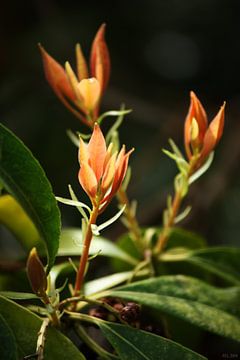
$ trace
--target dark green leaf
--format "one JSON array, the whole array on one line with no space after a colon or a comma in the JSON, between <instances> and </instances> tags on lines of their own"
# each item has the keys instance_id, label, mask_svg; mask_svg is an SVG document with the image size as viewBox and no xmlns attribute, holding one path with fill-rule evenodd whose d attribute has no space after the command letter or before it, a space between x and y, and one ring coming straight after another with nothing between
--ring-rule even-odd
<instances>
[{"instance_id":1,"label":"dark green leaf","mask_svg":"<svg viewBox=\"0 0 240 360\"><path fill-rule=\"evenodd\" d=\"M4 360L16 360L18 359L17 354L17 346L15 338L13 333L11 329L8 325L4 318L0 315L0 349L1 359Z\"/></svg>"},{"instance_id":2,"label":"dark green leaf","mask_svg":"<svg viewBox=\"0 0 240 360\"><path fill-rule=\"evenodd\" d=\"M137 260L121 249L114 243L100 236L96 237L93 237L92 242L90 248L90 254L93 255L99 253L99 255L114 257L118 258L124 261L133 265L137 265ZM82 240L82 233L80 229L74 228L69 228L63 230L61 234L60 243L58 254L58 256L79 256L82 252L83 245Z\"/></svg>"},{"instance_id":3,"label":"dark green leaf","mask_svg":"<svg viewBox=\"0 0 240 360\"><path fill-rule=\"evenodd\" d=\"M199 280L180 275L178 276L165 276L154 279L150 279L134 283L109 292L111 296L115 296L134 301L160 312L175 316L187 321L203 329L235 340L240 341L240 320L231 314L239 314L240 309L237 300L239 297L239 288L219 289L206 284Z\"/></svg>"},{"instance_id":4,"label":"dark green leaf","mask_svg":"<svg viewBox=\"0 0 240 360\"><path fill-rule=\"evenodd\" d=\"M7 323L14 335L17 343L19 358L22 359L23 357L35 353L38 335L42 323L42 319L19 305L1 296L0 297L0 313ZM50 327L47 330L46 339L47 337L44 353L44 360L49 360L56 359L67 360L71 359L78 360L84 360L85 358L81 352L74 346L72 342L61 333L54 328Z\"/></svg>"},{"instance_id":5,"label":"dark green leaf","mask_svg":"<svg viewBox=\"0 0 240 360\"><path fill-rule=\"evenodd\" d=\"M38 162L31 153L19 139L11 132L0 123L0 180L7 191L16 198L21 205L32 220L44 240L48 254L48 270L52 267L58 248L60 229L60 216L54 195L53 195L51 186L43 170Z\"/></svg>"},{"instance_id":6,"label":"dark green leaf","mask_svg":"<svg viewBox=\"0 0 240 360\"><path fill-rule=\"evenodd\" d=\"M216 275L225 280L236 285L240 285L240 248L220 247L212 247L209 248L192 251L187 252L187 251L176 253L172 251L167 252L163 253L161 257L161 261L168 262L173 262L182 261L187 262L205 270Z\"/></svg>"},{"instance_id":7,"label":"dark green leaf","mask_svg":"<svg viewBox=\"0 0 240 360\"><path fill-rule=\"evenodd\" d=\"M99 322L99 326L103 333L116 351L122 360L154 360L158 359L165 360L174 359L195 360L206 359L206 358L170 340L150 333L127 326L108 322Z\"/></svg>"}]
</instances>

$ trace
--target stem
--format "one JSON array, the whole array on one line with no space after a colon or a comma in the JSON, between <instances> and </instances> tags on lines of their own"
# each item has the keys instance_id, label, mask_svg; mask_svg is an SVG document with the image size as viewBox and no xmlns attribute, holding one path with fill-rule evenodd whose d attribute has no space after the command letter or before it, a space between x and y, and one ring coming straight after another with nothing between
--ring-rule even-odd
<instances>
[{"instance_id":1,"label":"stem","mask_svg":"<svg viewBox=\"0 0 240 360\"><path fill-rule=\"evenodd\" d=\"M158 253L162 252L168 240L170 232L174 224L175 217L177 216L181 204L182 198L182 196L180 191L179 191L175 193L174 198L172 204L171 214L168 219L168 220L159 236L158 241L157 239L157 244L155 248L155 252Z\"/></svg>"},{"instance_id":2,"label":"stem","mask_svg":"<svg viewBox=\"0 0 240 360\"><path fill-rule=\"evenodd\" d=\"M49 325L49 321L51 321L47 318L43 320L40 330L38 334L37 346L36 351L37 356L37 360L43 360L44 358L44 349L46 338L46 332Z\"/></svg>"},{"instance_id":3,"label":"stem","mask_svg":"<svg viewBox=\"0 0 240 360\"><path fill-rule=\"evenodd\" d=\"M60 327L60 321L56 310L52 305L50 300L47 294L45 293L43 297L41 299L46 306L47 309L52 321L52 324L56 327Z\"/></svg>"},{"instance_id":4,"label":"stem","mask_svg":"<svg viewBox=\"0 0 240 360\"><path fill-rule=\"evenodd\" d=\"M96 220L98 216L99 206L95 206L97 207L93 207L88 224L83 245L83 250L82 254L80 258L79 266L75 283L74 293L74 297L78 295L81 289L84 277L86 266L88 260L89 250L91 242L93 236L92 232L91 225L96 223Z\"/></svg>"},{"instance_id":5,"label":"stem","mask_svg":"<svg viewBox=\"0 0 240 360\"><path fill-rule=\"evenodd\" d=\"M126 191L121 187L117 193L117 197L119 201L122 205L126 205L124 212L128 223L128 227L133 239L136 244L138 249L140 248L143 252L145 247L144 246L142 237L141 232L141 230L135 215L132 210L130 204Z\"/></svg>"},{"instance_id":6,"label":"stem","mask_svg":"<svg viewBox=\"0 0 240 360\"><path fill-rule=\"evenodd\" d=\"M157 254L161 253L165 247L169 238L170 233L174 225L174 223L175 219L178 214L182 201L183 198L182 193L182 189L177 190L179 191L175 191L174 198L172 202L171 210L170 215L166 224L164 224L164 227L158 238L155 248L154 252ZM189 177L196 171L196 167L198 163L199 157L198 155L192 157L189 164L189 168L188 172L186 176L188 181Z\"/></svg>"}]
</instances>

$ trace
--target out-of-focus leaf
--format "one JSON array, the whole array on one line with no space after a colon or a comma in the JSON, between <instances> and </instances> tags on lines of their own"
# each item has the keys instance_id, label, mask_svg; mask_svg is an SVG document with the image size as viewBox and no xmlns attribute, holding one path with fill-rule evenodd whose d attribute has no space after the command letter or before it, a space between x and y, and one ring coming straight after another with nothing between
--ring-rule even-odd
<instances>
[{"instance_id":1,"label":"out-of-focus leaf","mask_svg":"<svg viewBox=\"0 0 240 360\"><path fill-rule=\"evenodd\" d=\"M15 337L18 349L18 358L21 359L25 356L35 353L38 335L42 323L42 319L28 310L10 300L0 296L0 313L8 325ZM70 360L68 359L81 360L85 360L84 356L67 337L52 327L48 327L46 335L46 342L44 350L44 359L48 360L53 359Z\"/></svg>"},{"instance_id":2,"label":"out-of-focus leaf","mask_svg":"<svg viewBox=\"0 0 240 360\"><path fill-rule=\"evenodd\" d=\"M122 283L126 281L131 277L132 273L131 271L127 271L127 272L116 273L114 274L99 278L85 283L84 288L84 293L88 296L113 287Z\"/></svg>"},{"instance_id":3,"label":"out-of-focus leaf","mask_svg":"<svg viewBox=\"0 0 240 360\"><path fill-rule=\"evenodd\" d=\"M11 329L8 325L4 318L0 315L0 355L2 360L16 360L18 359L17 354L17 346L15 338L13 333Z\"/></svg>"},{"instance_id":4,"label":"out-of-focus leaf","mask_svg":"<svg viewBox=\"0 0 240 360\"><path fill-rule=\"evenodd\" d=\"M127 263L133 265L137 265L137 260L126 252L121 249L114 243L102 237L98 236L93 238L91 243L90 250L90 256L99 252L99 255L111 257L120 259ZM62 231L60 239L60 244L58 254L58 256L79 256L82 252L83 245L82 240L82 233L80 229L74 228L67 228Z\"/></svg>"},{"instance_id":5,"label":"out-of-focus leaf","mask_svg":"<svg viewBox=\"0 0 240 360\"><path fill-rule=\"evenodd\" d=\"M168 339L140 330L123 325L102 321L98 325L103 333L116 351L122 360L154 360L158 359L165 360L174 359L195 360L206 359L206 358Z\"/></svg>"},{"instance_id":6,"label":"out-of-focus leaf","mask_svg":"<svg viewBox=\"0 0 240 360\"><path fill-rule=\"evenodd\" d=\"M14 300L23 300L36 299L40 299L35 294L31 293L20 292L8 291L0 291L0 296L1 296Z\"/></svg>"},{"instance_id":7,"label":"out-of-focus leaf","mask_svg":"<svg viewBox=\"0 0 240 360\"><path fill-rule=\"evenodd\" d=\"M46 246L48 255L48 271L52 267L58 249L60 229L60 215L54 195L53 195L51 186L43 170L38 162L33 156L29 149L9 130L0 123L0 180L5 189L16 199L33 221L41 236Z\"/></svg>"},{"instance_id":8,"label":"out-of-focus leaf","mask_svg":"<svg viewBox=\"0 0 240 360\"><path fill-rule=\"evenodd\" d=\"M239 305L237 301L239 294L239 289L234 288L226 289L218 289L204 283L196 279L180 275L178 276L165 276L154 279L149 279L124 286L118 289L109 291L109 295L119 297L128 300L134 301L153 309L157 312L173 315L200 327L201 328L219 335L227 337L240 342L240 320L231 313L239 314Z\"/></svg>"},{"instance_id":9,"label":"out-of-focus leaf","mask_svg":"<svg viewBox=\"0 0 240 360\"><path fill-rule=\"evenodd\" d=\"M0 223L7 227L11 232L11 233L17 237L26 251L30 251L34 246L38 246L38 250L41 243L41 239L40 238L39 233L36 228L32 221L23 209L15 199L10 195L7 194L0 197Z\"/></svg>"},{"instance_id":10,"label":"out-of-focus leaf","mask_svg":"<svg viewBox=\"0 0 240 360\"><path fill-rule=\"evenodd\" d=\"M240 264L239 260L240 256L240 248L224 247L212 247L210 248L202 249L191 251L186 251L177 253L173 251L166 252L161 255L161 261L168 262L180 262L182 261L187 262L216 275L230 283L240 285Z\"/></svg>"}]
</instances>

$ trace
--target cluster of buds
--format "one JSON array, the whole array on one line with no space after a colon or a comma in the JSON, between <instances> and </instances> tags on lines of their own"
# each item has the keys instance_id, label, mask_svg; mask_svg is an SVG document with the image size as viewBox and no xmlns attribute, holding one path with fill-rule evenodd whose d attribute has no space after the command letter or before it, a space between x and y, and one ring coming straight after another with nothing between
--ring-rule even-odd
<instances>
[{"instance_id":1,"label":"cluster of buds","mask_svg":"<svg viewBox=\"0 0 240 360\"><path fill-rule=\"evenodd\" d=\"M205 110L200 101L192 90L190 94L191 100L188 114L185 121L184 138L185 136L185 148L187 156L190 162L193 158L197 159L196 168L198 168L202 166L211 152L214 150L221 137L223 132L224 122L224 118L225 102L222 106L217 114L208 126L208 121L207 116Z\"/></svg>"},{"instance_id":2,"label":"cluster of buds","mask_svg":"<svg viewBox=\"0 0 240 360\"><path fill-rule=\"evenodd\" d=\"M121 185L127 170L129 157L134 149L132 149L126 153L125 146L123 145L119 153L115 152L113 154L113 144L111 143L107 148L105 139L99 126L96 122L94 128L89 144L87 144L80 138L79 157L80 168L79 175L79 181L82 187L91 200L93 206L98 206L100 210L105 209Z\"/></svg>"},{"instance_id":3,"label":"cluster of buds","mask_svg":"<svg viewBox=\"0 0 240 360\"><path fill-rule=\"evenodd\" d=\"M76 45L76 66L77 70L76 75L67 61L65 65L65 69L45 51L43 47L40 44L40 48L43 60L45 75L48 82L57 96L70 111L89 127L93 128L98 116L100 101L109 79L110 73L110 59L108 49L105 40L105 23L99 29L92 44L89 69L79 44Z\"/></svg>"}]
</instances>

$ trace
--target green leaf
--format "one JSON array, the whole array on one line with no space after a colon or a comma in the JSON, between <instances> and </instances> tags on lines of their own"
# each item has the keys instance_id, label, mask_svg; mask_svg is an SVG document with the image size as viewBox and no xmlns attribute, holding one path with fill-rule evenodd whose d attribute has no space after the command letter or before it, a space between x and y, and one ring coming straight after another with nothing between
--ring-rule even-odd
<instances>
[{"instance_id":1,"label":"green leaf","mask_svg":"<svg viewBox=\"0 0 240 360\"><path fill-rule=\"evenodd\" d=\"M211 152L207 159L207 160L202 167L195 172L189 179L189 185L196 181L199 177L200 177L208 170L212 163L214 158L214 152Z\"/></svg>"},{"instance_id":2,"label":"green leaf","mask_svg":"<svg viewBox=\"0 0 240 360\"><path fill-rule=\"evenodd\" d=\"M43 170L38 162L33 156L31 152L25 146L14 134L0 123L0 180L5 188L20 204L32 220L39 232L46 246L48 255L48 272L53 265L58 248L59 243L60 225L60 215L54 195L53 195L51 186Z\"/></svg>"},{"instance_id":3,"label":"green leaf","mask_svg":"<svg viewBox=\"0 0 240 360\"><path fill-rule=\"evenodd\" d=\"M112 117L118 116L118 117L126 115L132 112L131 108L126 110L114 110L108 111L102 114L97 120L98 124L100 125L103 119L110 116L114 116ZM119 126L115 126L116 129Z\"/></svg>"},{"instance_id":4,"label":"green leaf","mask_svg":"<svg viewBox=\"0 0 240 360\"><path fill-rule=\"evenodd\" d=\"M158 359L165 360L174 359L195 360L206 359L206 358L172 341L154 334L133 328L124 325L107 322L98 322L98 324L101 330L118 354L122 360L154 360Z\"/></svg>"},{"instance_id":5,"label":"green leaf","mask_svg":"<svg viewBox=\"0 0 240 360\"><path fill-rule=\"evenodd\" d=\"M39 245L40 238L39 234L35 226L32 221L23 209L15 199L10 195L7 194L0 197L0 223L8 228L11 233L19 240L24 248L29 251L35 246Z\"/></svg>"},{"instance_id":6,"label":"green leaf","mask_svg":"<svg viewBox=\"0 0 240 360\"><path fill-rule=\"evenodd\" d=\"M7 323L14 335L17 343L19 359L21 359L25 356L35 353L38 335L42 323L42 319L21 306L5 298L0 296L0 313ZM61 333L51 326L47 330L44 354L44 359L47 360L57 359L66 360L72 359L77 360L84 360L85 358L83 354L76 348L70 340Z\"/></svg>"},{"instance_id":7,"label":"green leaf","mask_svg":"<svg viewBox=\"0 0 240 360\"><path fill-rule=\"evenodd\" d=\"M17 354L17 346L15 338L13 333L11 329L8 325L4 318L3 318L0 313L0 349L1 359L4 360L16 360L18 359Z\"/></svg>"},{"instance_id":8,"label":"green leaf","mask_svg":"<svg viewBox=\"0 0 240 360\"><path fill-rule=\"evenodd\" d=\"M188 231L178 227L175 227L171 232L168 243L167 244L166 249L168 249L176 247L182 247L192 249L197 249L206 247L206 240L201 236L200 235L190 231ZM159 229L158 230L160 233Z\"/></svg>"},{"instance_id":9,"label":"green leaf","mask_svg":"<svg viewBox=\"0 0 240 360\"><path fill-rule=\"evenodd\" d=\"M95 294L101 291L111 288L120 284L126 281L131 277L132 273L131 271L127 271L127 272L116 273L90 281L85 283L84 288L84 292L86 296L90 295Z\"/></svg>"},{"instance_id":10,"label":"green leaf","mask_svg":"<svg viewBox=\"0 0 240 360\"><path fill-rule=\"evenodd\" d=\"M229 312L239 315L239 306L237 300L239 297L239 289L229 288L231 289L218 289L204 283L196 279L179 275L177 276L165 276L154 279L150 279L138 282L121 287L115 290L109 291L108 295L119 297L128 300L134 301L153 309L157 312L169 314L189 322L203 329L214 333L218 335L227 337L240 342L240 320Z\"/></svg>"},{"instance_id":11,"label":"green leaf","mask_svg":"<svg viewBox=\"0 0 240 360\"><path fill-rule=\"evenodd\" d=\"M221 278L228 282L233 284L240 285L240 264L239 260L240 256L240 248L222 247L213 247L209 248L192 251L187 251L177 254L175 254L170 251L164 253L161 257L161 261L167 262L171 262L182 261L187 262L216 275Z\"/></svg>"},{"instance_id":12,"label":"green leaf","mask_svg":"<svg viewBox=\"0 0 240 360\"><path fill-rule=\"evenodd\" d=\"M137 260L126 252L121 249L114 243L102 237L93 237L90 248L89 254L92 255L97 253L100 251L99 255L118 258L129 264L133 265L137 265ZM60 244L58 254L58 256L79 256L82 252L83 245L82 240L82 233L80 229L74 228L67 228L62 231L60 239Z\"/></svg>"},{"instance_id":13,"label":"green leaf","mask_svg":"<svg viewBox=\"0 0 240 360\"><path fill-rule=\"evenodd\" d=\"M98 236L100 235L100 231L104 230L105 228L109 226L113 223L121 216L124 211L126 207L126 205L124 205L113 217L109 219L105 222L99 225L93 224L92 225L92 231L94 235Z\"/></svg>"},{"instance_id":14,"label":"green leaf","mask_svg":"<svg viewBox=\"0 0 240 360\"><path fill-rule=\"evenodd\" d=\"M10 299L17 300L24 300L35 299L39 299L39 297L32 293L21 292L9 291L0 291L0 296L2 296Z\"/></svg>"}]
</instances>

